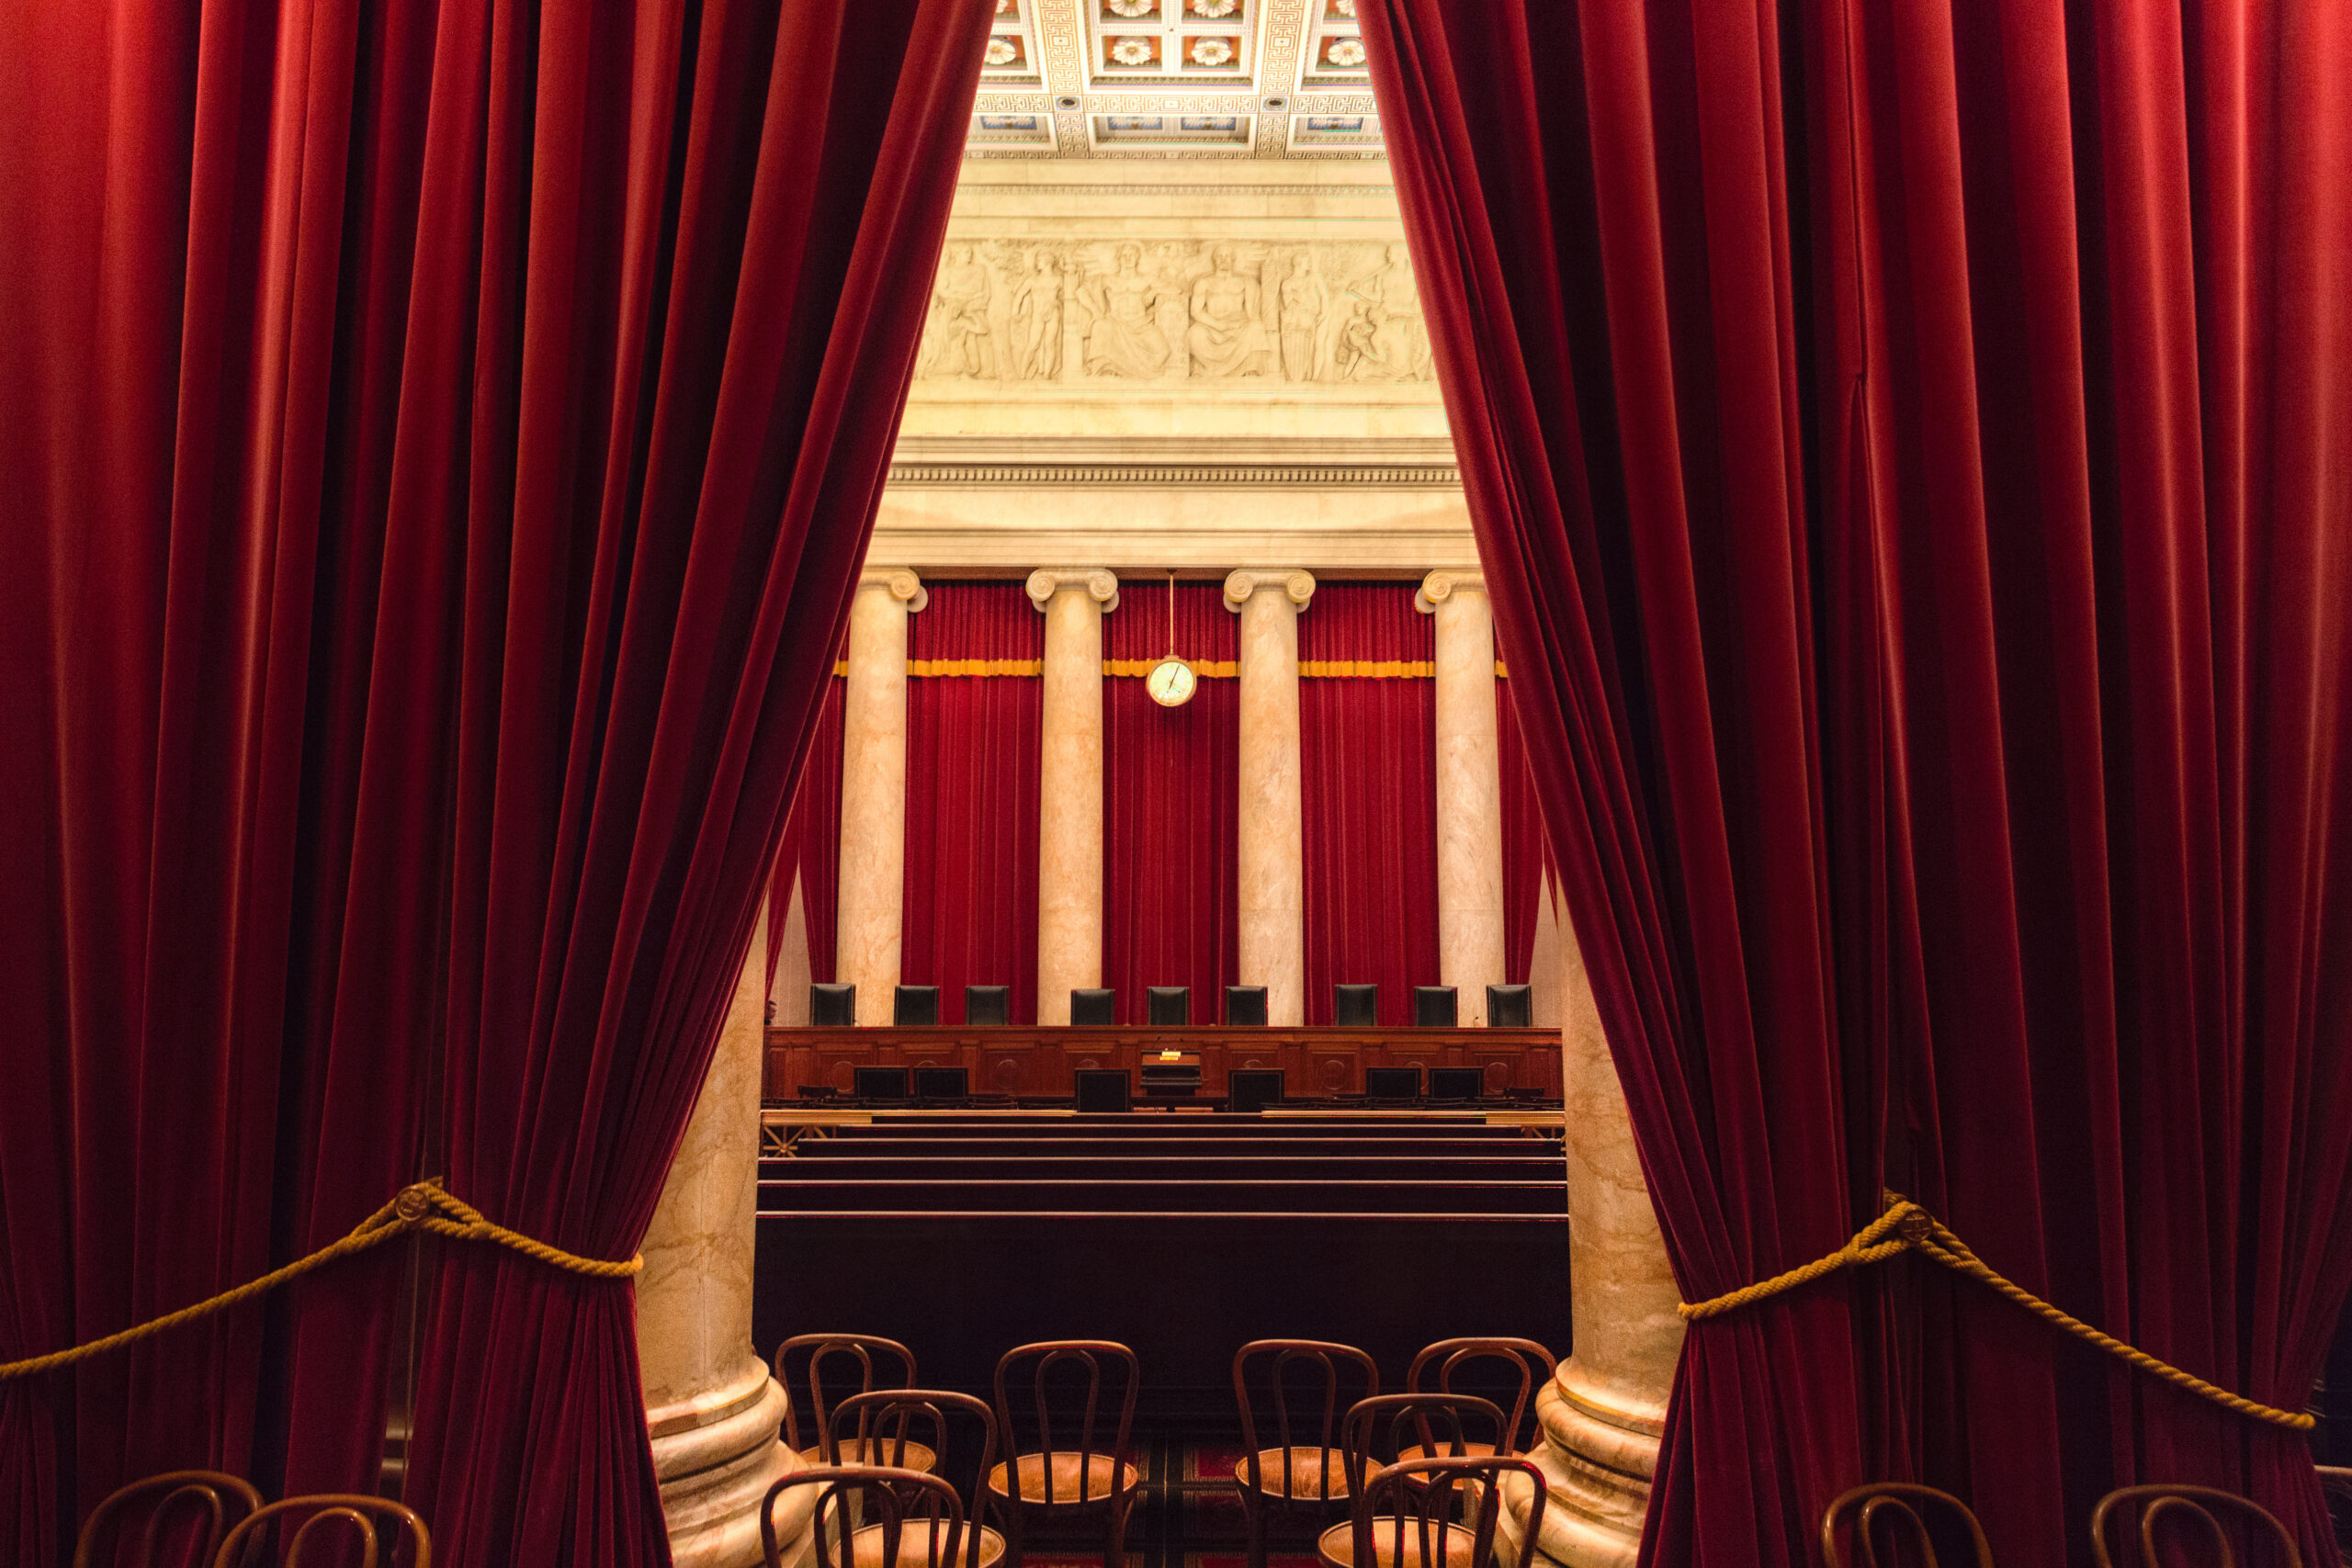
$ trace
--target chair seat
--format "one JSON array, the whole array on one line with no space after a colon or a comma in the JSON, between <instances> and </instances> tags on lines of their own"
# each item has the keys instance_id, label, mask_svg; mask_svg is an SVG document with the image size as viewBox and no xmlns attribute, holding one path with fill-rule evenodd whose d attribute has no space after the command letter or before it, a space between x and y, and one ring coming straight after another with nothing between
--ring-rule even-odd
<instances>
[{"instance_id":1,"label":"chair seat","mask_svg":"<svg viewBox=\"0 0 2352 1568\"><path fill-rule=\"evenodd\" d=\"M1290 1448L1289 1491L1283 1492L1283 1448L1264 1449L1257 1453L1261 1483L1258 1490L1263 1495L1309 1501L1345 1501L1350 1495L1343 1454L1340 1450L1308 1447ZM1234 1461L1234 1477L1245 1489L1249 1487L1250 1461L1246 1456ZM1376 1461L1369 1462L1367 1479L1380 1473L1384 1467ZM1323 1477L1328 1470L1330 1486L1327 1495L1322 1489Z\"/></svg>"},{"instance_id":2,"label":"chair seat","mask_svg":"<svg viewBox=\"0 0 2352 1568\"><path fill-rule=\"evenodd\" d=\"M930 1473L936 1469L936 1456L929 1447L910 1440L903 1444L903 1458L896 1438L869 1437L864 1439L848 1439L840 1444L841 1463L848 1465L887 1466ZM800 1450L799 1457L812 1465L827 1463L820 1448L813 1447Z\"/></svg>"},{"instance_id":3,"label":"chair seat","mask_svg":"<svg viewBox=\"0 0 2352 1568\"><path fill-rule=\"evenodd\" d=\"M858 1529L853 1534L845 1568L933 1568L933 1542L943 1553L945 1547L946 1527L944 1521L917 1518L906 1521L899 1532L896 1564L887 1562L884 1550L884 1527L876 1523ZM1003 1558L1005 1548L1003 1538L994 1528L979 1527L979 1568L990 1568ZM970 1547L968 1538L959 1538L956 1562L968 1566ZM953 1568L942 1558L937 1568Z\"/></svg>"},{"instance_id":4,"label":"chair seat","mask_svg":"<svg viewBox=\"0 0 2352 1568\"><path fill-rule=\"evenodd\" d=\"M1052 1506L1102 1501L1134 1489L1140 1480L1137 1466L1100 1453L1086 1455L1083 1493L1080 1489L1080 1454L1057 1452L1052 1456ZM1026 1453L1016 1458L1020 1499L1027 1504L1046 1505L1048 1498L1045 1455ZM1006 1464L1001 1462L989 1470L986 1485L993 1495L1010 1497Z\"/></svg>"},{"instance_id":5,"label":"chair seat","mask_svg":"<svg viewBox=\"0 0 2352 1568\"><path fill-rule=\"evenodd\" d=\"M1442 1565L1424 1562L1424 1529L1418 1519L1405 1520L1399 1556L1396 1520L1392 1517L1376 1517L1372 1520L1374 1563L1357 1565L1352 1523L1343 1522L1323 1531L1317 1543L1322 1562L1339 1568L1474 1568L1476 1533L1457 1524L1445 1524Z\"/></svg>"},{"instance_id":6,"label":"chair seat","mask_svg":"<svg viewBox=\"0 0 2352 1568\"><path fill-rule=\"evenodd\" d=\"M1493 1456L1494 1445L1475 1441L1464 1441L1461 1447L1461 1457L1484 1458ZM1426 1457L1421 1446L1415 1445L1399 1450L1396 1462L1401 1464L1420 1460ZM1439 1444L1437 1450L1439 1457L1455 1457L1455 1447L1449 1441Z\"/></svg>"}]
</instances>

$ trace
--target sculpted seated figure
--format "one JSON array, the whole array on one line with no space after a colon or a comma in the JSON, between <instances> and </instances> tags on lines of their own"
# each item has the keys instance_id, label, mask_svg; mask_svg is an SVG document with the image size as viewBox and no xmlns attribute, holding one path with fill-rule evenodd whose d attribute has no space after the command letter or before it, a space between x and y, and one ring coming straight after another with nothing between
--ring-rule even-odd
<instances>
[{"instance_id":1,"label":"sculpted seated figure","mask_svg":"<svg viewBox=\"0 0 2352 1568\"><path fill-rule=\"evenodd\" d=\"M1272 353L1261 317L1260 283L1234 270L1235 254L1231 246L1218 244L1211 254L1212 270L1194 284L1191 300L1191 322L1185 337L1194 378L1218 378L1265 374Z\"/></svg>"},{"instance_id":2,"label":"sculpted seated figure","mask_svg":"<svg viewBox=\"0 0 2352 1568\"><path fill-rule=\"evenodd\" d=\"M1085 362L1089 373L1136 378L1151 378L1165 373L1171 352L1154 318L1161 289L1159 283L1140 272L1141 247L1129 243L1117 248L1115 272L1092 283L1087 290L1088 303L1096 317L1086 339Z\"/></svg>"}]
</instances>

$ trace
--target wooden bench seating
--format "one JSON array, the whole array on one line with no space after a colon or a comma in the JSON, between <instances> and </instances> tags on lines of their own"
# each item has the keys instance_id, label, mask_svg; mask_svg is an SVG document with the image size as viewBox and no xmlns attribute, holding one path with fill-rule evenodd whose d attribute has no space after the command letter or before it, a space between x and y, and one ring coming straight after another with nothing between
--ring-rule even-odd
<instances>
[{"instance_id":1,"label":"wooden bench seating","mask_svg":"<svg viewBox=\"0 0 2352 1568\"><path fill-rule=\"evenodd\" d=\"M895 1180L806 1179L760 1184L759 1205L763 1213L995 1214L999 1213L1276 1213L1309 1215L1408 1214L1517 1215L1566 1214L1565 1186L1517 1182L1295 1180L1275 1181L1170 1179L1023 1180Z\"/></svg>"},{"instance_id":2,"label":"wooden bench seating","mask_svg":"<svg viewBox=\"0 0 2352 1568\"><path fill-rule=\"evenodd\" d=\"M1115 1156L1079 1154L960 1156L947 1155L843 1158L804 1150L791 1157L762 1160L761 1179L786 1183L805 1180L920 1179L974 1181L1013 1179L1108 1180L1120 1179L1181 1180L1508 1181L1558 1184L1563 1179L1563 1162L1558 1156L1465 1156L1448 1153L1421 1156L1238 1155L1169 1152Z\"/></svg>"}]
</instances>

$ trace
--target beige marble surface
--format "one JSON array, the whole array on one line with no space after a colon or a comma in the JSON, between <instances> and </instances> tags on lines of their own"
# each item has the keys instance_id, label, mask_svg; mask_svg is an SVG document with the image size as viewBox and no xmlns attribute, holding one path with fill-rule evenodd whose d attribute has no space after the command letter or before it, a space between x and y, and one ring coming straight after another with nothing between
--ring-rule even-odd
<instances>
[{"instance_id":1,"label":"beige marble surface","mask_svg":"<svg viewBox=\"0 0 2352 1568\"><path fill-rule=\"evenodd\" d=\"M812 954L809 947L803 885L798 874L792 879L787 905L775 942L777 952L769 991L769 1021L782 1027L806 1026L811 1021L810 987L812 981Z\"/></svg>"},{"instance_id":2,"label":"beige marble surface","mask_svg":"<svg viewBox=\"0 0 2352 1568\"><path fill-rule=\"evenodd\" d=\"M901 958L906 785L908 615L922 609L928 599L914 571L868 566L861 577L851 611L846 657L836 956L837 979L857 986L857 1022L870 1025L889 1023Z\"/></svg>"},{"instance_id":3,"label":"beige marble surface","mask_svg":"<svg viewBox=\"0 0 2352 1568\"><path fill-rule=\"evenodd\" d=\"M1041 1025L1068 1024L1072 989L1101 985L1102 953L1103 724L1102 687L1102 615L1118 605L1117 578L1105 569L1039 569L1027 579L1027 593L1046 617L1041 720L1038 927L1038 1008Z\"/></svg>"},{"instance_id":4,"label":"beige marble surface","mask_svg":"<svg viewBox=\"0 0 2352 1568\"><path fill-rule=\"evenodd\" d=\"M1547 869L1541 874L1539 896L1532 938L1529 976L1532 1025L1542 1028L1561 1028L1565 1022L1563 1003L1564 957L1561 949L1563 928L1559 913L1558 892Z\"/></svg>"},{"instance_id":5,"label":"beige marble surface","mask_svg":"<svg viewBox=\"0 0 2352 1568\"><path fill-rule=\"evenodd\" d=\"M768 916L763 908L707 1075L641 1247L646 1267L635 1284L640 1372L655 1461L675 1562L689 1568L744 1568L761 1556L756 1510L768 1484L797 1462L775 1438L785 1396L751 1348L752 1303L761 1077L764 1046Z\"/></svg>"},{"instance_id":6,"label":"beige marble surface","mask_svg":"<svg viewBox=\"0 0 2352 1568\"><path fill-rule=\"evenodd\" d=\"M1223 597L1238 615L1238 862L1239 984L1266 987L1269 1023L1281 1028L1303 1025L1305 998L1303 831L1300 717L1297 665L1297 617L1309 604L1317 584L1311 573L1300 569L1243 569L1227 576Z\"/></svg>"},{"instance_id":7,"label":"beige marble surface","mask_svg":"<svg viewBox=\"0 0 2352 1568\"><path fill-rule=\"evenodd\" d=\"M1483 576L1442 570L1430 573L1416 596L1416 605L1434 617L1434 725L1439 934L1441 983L1457 988L1461 1022L1476 1028L1487 1022L1486 987L1504 981L1504 899L1495 659L1491 615Z\"/></svg>"}]
</instances>

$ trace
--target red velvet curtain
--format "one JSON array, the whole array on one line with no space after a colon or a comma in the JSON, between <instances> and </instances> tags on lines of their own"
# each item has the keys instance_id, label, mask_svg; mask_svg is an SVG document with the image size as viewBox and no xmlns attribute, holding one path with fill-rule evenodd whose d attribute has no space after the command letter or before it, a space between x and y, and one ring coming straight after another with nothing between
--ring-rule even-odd
<instances>
[{"instance_id":1,"label":"red velvet curtain","mask_svg":"<svg viewBox=\"0 0 2352 1568\"><path fill-rule=\"evenodd\" d=\"M1325 582L1299 619L1306 1023L1325 1026L1334 1021L1334 983L1376 983L1383 1024L1409 1024L1414 986L1439 984L1434 748L1434 618L1416 611L1411 582Z\"/></svg>"},{"instance_id":2,"label":"red velvet curtain","mask_svg":"<svg viewBox=\"0 0 2352 1568\"><path fill-rule=\"evenodd\" d=\"M15 513L0 534L1 1011L10 1084L0 1099L0 1359L58 1348L209 1295L340 1235L423 1171L512 1227L584 1255L627 1258L645 1227L730 996L877 499L956 172L989 8L984 0L390 6L113 3L0 9L0 488ZM630 1292L481 1246L434 1246L405 1488L450 1564L662 1562L667 1554L639 1391ZM400 1247L343 1264L271 1299L71 1371L0 1385L0 1558L59 1562L81 1511L127 1476L198 1462L250 1472L268 1491L373 1486Z\"/></svg>"},{"instance_id":3,"label":"red velvet curtain","mask_svg":"<svg viewBox=\"0 0 2352 1568\"><path fill-rule=\"evenodd\" d=\"M963 1022L965 984L1009 984L1012 1021L1035 1022L1043 620L1021 582L940 582L927 585L928 604L910 619L902 974L906 983L939 985L942 1022Z\"/></svg>"},{"instance_id":4,"label":"red velvet curtain","mask_svg":"<svg viewBox=\"0 0 2352 1568\"><path fill-rule=\"evenodd\" d=\"M1498 724L1504 889L1506 983L1526 983L1530 981L1539 907L1550 895L1549 856L1540 807L1508 679L1498 682Z\"/></svg>"},{"instance_id":5,"label":"red velvet curtain","mask_svg":"<svg viewBox=\"0 0 2352 1568\"><path fill-rule=\"evenodd\" d=\"M1188 985L1194 1023L1221 1021L1224 986L1238 982L1238 617L1224 605L1221 583L1178 583L1175 592L1175 649L1196 668L1195 695L1183 706L1165 709L1149 696L1144 678L1170 649L1168 585L1137 576L1123 581L1121 609L1104 621L1104 787L1105 791L1103 984L1114 989L1121 1021L1140 1023L1148 1018L1148 986Z\"/></svg>"},{"instance_id":6,"label":"red velvet curtain","mask_svg":"<svg viewBox=\"0 0 2352 1568\"><path fill-rule=\"evenodd\" d=\"M1366 39L1501 638L1565 887L1683 1293L1705 1298L1825 1255L1879 1210L1882 1183L1928 1201L1996 1269L2162 1358L2272 1405L2306 1400L2351 1270L2352 846L2352 516L2341 457L2352 436L2352 11L2325 0L2202 7L1827 1L1712 7L1512 0L1366 0ZM2311 1562L2333 1554L2303 1440L2147 1380L1928 1264L1851 1271L1692 1329L1678 1382L1644 1551L1672 1563L1802 1563L1827 1498L1860 1479L1918 1476L1972 1499L2004 1564L2086 1562L2090 1502L2123 1481L2202 1481L2247 1492L2290 1520Z\"/></svg>"},{"instance_id":7,"label":"red velvet curtain","mask_svg":"<svg viewBox=\"0 0 2352 1568\"><path fill-rule=\"evenodd\" d=\"M771 993L783 952L784 923L797 885L801 898L810 981L828 984L835 979L844 680L838 673L826 683L818 719L787 816L769 888L771 917L768 964Z\"/></svg>"}]
</instances>

